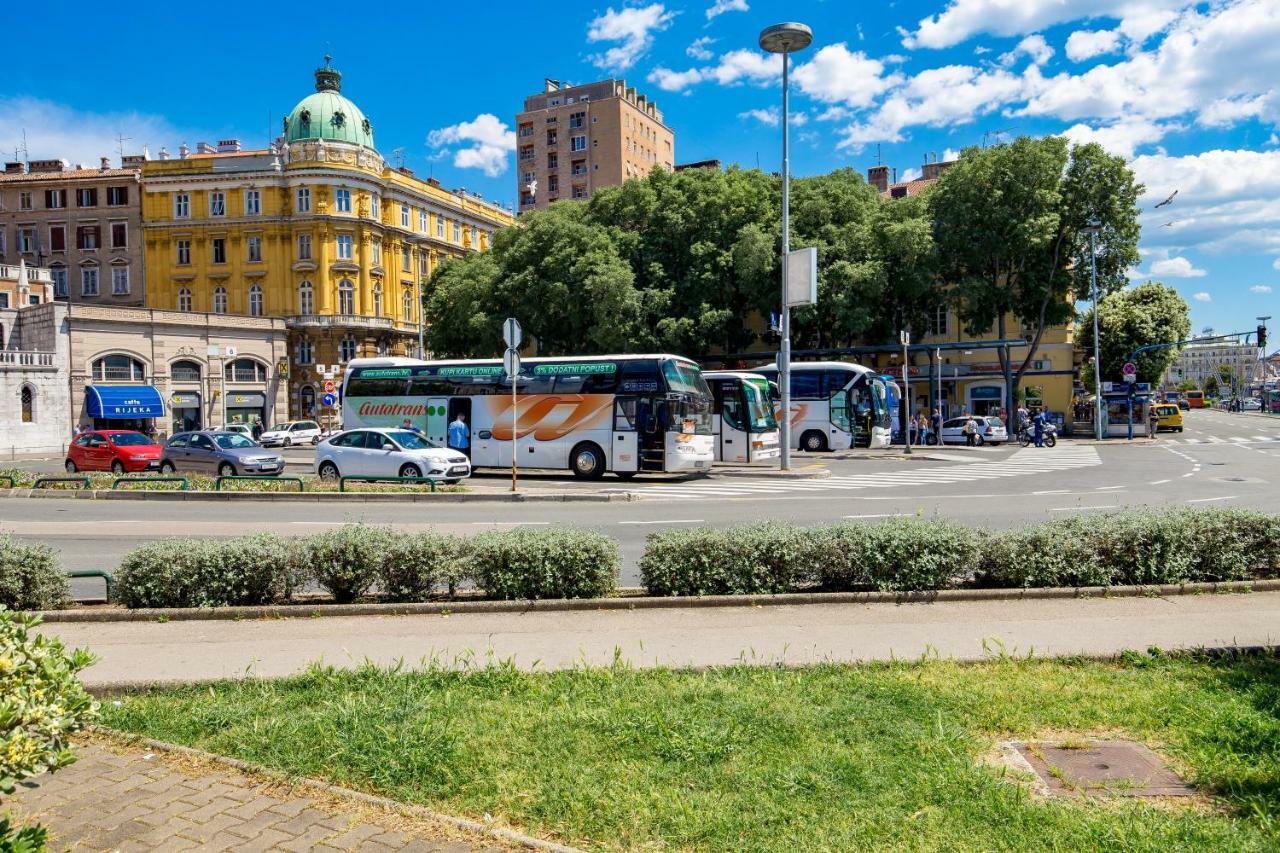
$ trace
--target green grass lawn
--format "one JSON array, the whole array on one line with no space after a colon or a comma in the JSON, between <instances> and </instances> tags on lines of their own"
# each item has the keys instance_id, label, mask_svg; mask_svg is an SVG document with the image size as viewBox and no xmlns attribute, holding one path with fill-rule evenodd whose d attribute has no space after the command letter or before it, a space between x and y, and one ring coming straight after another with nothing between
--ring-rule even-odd
<instances>
[{"instance_id":1,"label":"green grass lawn","mask_svg":"<svg viewBox=\"0 0 1280 853\"><path fill-rule=\"evenodd\" d=\"M126 696L119 708L105 702L104 724L455 813L498 816L518 827L580 846L717 850L1082 850L1280 850L1280 657L1205 658L1128 655L1119 662L997 660L969 665L941 662L780 669L739 667L701 673L617 668L530 675L500 665L465 673L320 670L287 681L227 683ZM1216 804L1173 808L1135 801L1040 801L976 762L997 740L1066 732L1137 737L1172 758Z\"/></svg>"}]
</instances>

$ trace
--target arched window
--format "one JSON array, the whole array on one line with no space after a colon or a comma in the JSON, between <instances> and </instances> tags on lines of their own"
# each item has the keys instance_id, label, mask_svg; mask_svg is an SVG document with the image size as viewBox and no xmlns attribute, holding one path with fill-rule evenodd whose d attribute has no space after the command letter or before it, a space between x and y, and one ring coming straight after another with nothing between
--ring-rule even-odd
<instances>
[{"instance_id":1,"label":"arched window","mask_svg":"<svg viewBox=\"0 0 1280 853\"><path fill-rule=\"evenodd\" d=\"M414 302L413 293L411 289L406 288L403 293L403 318L406 323L411 323L415 321Z\"/></svg>"},{"instance_id":2,"label":"arched window","mask_svg":"<svg viewBox=\"0 0 1280 853\"><path fill-rule=\"evenodd\" d=\"M348 279L342 279L339 283L338 288L339 304L338 309L338 313L344 315L355 315L355 302L354 285L352 281Z\"/></svg>"},{"instance_id":3,"label":"arched window","mask_svg":"<svg viewBox=\"0 0 1280 853\"><path fill-rule=\"evenodd\" d=\"M227 290L221 286L216 286L213 292L213 313L218 314L226 314L228 310Z\"/></svg>"},{"instance_id":4,"label":"arched window","mask_svg":"<svg viewBox=\"0 0 1280 853\"><path fill-rule=\"evenodd\" d=\"M178 382L197 382L201 380L202 368L199 362L188 360L174 361L170 368L171 380Z\"/></svg>"},{"instance_id":5,"label":"arched window","mask_svg":"<svg viewBox=\"0 0 1280 853\"><path fill-rule=\"evenodd\" d=\"M249 314L252 316L262 316L263 312L263 291L260 285L254 284L249 289Z\"/></svg>"},{"instance_id":6,"label":"arched window","mask_svg":"<svg viewBox=\"0 0 1280 853\"><path fill-rule=\"evenodd\" d=\"M182 288L178 290L177 299L177 310L185 312L192 312L192 293L190 289L186 288Z\"/></svg>"},{"instance_id":7,"label":"arched window","mask_svg":"<svg viewBox=\"0 0 1280 853\"><path fill-rule=\"evenodd\" d=\"M297 353L297 360L299 364L308 365L314 363L314 345L307 336L301 336L298 342Z\"/></svg>"},{"instance_id":8,"label":"arched window","mask_svg":"<svg viewBox=\"0 0 1280 853\"><path fill-rule=\"evenodd\" d=\"M21 423L33 423L35 411L35 391L33 387L29 385L24 385L20 392Z\"/></svg>"},{"instance_id":9,"label":"arched window","mask_svg":"<svg viewBox=\"0 0 1280 853\"><path fill-rule=\"evenodd\" d=\"M342 340L340 344L340 361L344 363L348 362L357 357L357 344L354 338L347 337Z\"/></svg>"},{"instance_id":10,"label":"arched window","mask_svg":"<svg viewBox=\"0 0 1280 853\"><path fill-rule=\"evenodd\" d=\"M373 316L380 317L383 313L383 295L381 283L376 283L373 287L372 295L373 301Z\"/></svg>"},{"instance_id":11,"label":"arched window","mask_svg":"<svg viewBox=\"0 0 1280 853\"><path fill-rule=\"evenodd\" d=\"M230 381L241 382L266 382L267 369L263 364L252 359L240 358L227 363L224 370L225 378Z\"/></svg>"},{"instance_id":12,"label":"arched window","mask_svg":"<svg viewBox=\"0 0 1280 853\"><path fill-rule=\"evenodd\" d=\"M304 281L299 285L298 294L299 313L305 315L314 313L314 291L312 283L308 281Z\"/></svg>"},{"instance_id":13,"label":"arched window","mask_svg":"<svg viewBox=\"0 0 1280 853\"><path fill-rule=\"evenodd\" d=\"M144 363L127 355L108 355L93 362L91 371L94 380L99 382L110 381L145 381L146 370Z\"/></svg>"}]
</instances>

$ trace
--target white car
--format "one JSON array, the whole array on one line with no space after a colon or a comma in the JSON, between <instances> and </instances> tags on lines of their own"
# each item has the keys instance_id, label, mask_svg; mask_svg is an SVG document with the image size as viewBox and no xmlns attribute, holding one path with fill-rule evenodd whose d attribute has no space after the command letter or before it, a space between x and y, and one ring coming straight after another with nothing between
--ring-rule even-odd
<instances>
[{"instance_id":1,"label":"white car","mask_svg":"<svg viewBox=\"0 0 1280 853\"><path fill-rule=\"evenodd\" d=\"M276 425L265 431L259 436L258 441L264 446L272 446L279 445L285 447L301 444L307 444L318 445L322 439L322 431L316 421L305 421L289 422Z\"/></svg>"},{"instance_id":2,"label":"white car","mask_svg":"<svg viewBox=\"0 0 1280 853\"><path fill-rule=\"evenodd\" d=\"M252 429L250 425L239 423L235 423L222 426L219 431L235 433L253 439Z\"/></svg>"},{"instance_id":3,"label":"white car","mask_svg":"<svg viewBox=\"0 0 1280 853\"><path fill-rule=\"evenodd\" d=\"M323 441L316 450L315 471L322 479L334 480L340 477L423 477L453 483L471 474L470 460L459 450L438 447L416 432L404 429L381 429L367 428L347 431Z\"/></svg>"},{"instance_id":4,"label":"white car","mask_svg":"<svg viewBox=\"0 0 1280 853\"><path fill-rule=\"evenodd\" d=\"M999 417L991 416L974 416L978 429L976 445L990 444L996 446L1008 440L1007 430L1003 422ZM963 429L968 419L963 417L948 420L943 423L941 431L941 436L943 444L952 443L968 443Z\"/></svg>"},{"instance_id":5,"label":"white car","mask_svg":"<svg viewBox=\"0 0 1280 853\"><path fill-rule=\"evenodd\" d=\"M1242 399L1241 406L1241 411L1261 411L1262 407L1262 402L1259 398L1253 397Z\"/></svg>"}]
</instances>

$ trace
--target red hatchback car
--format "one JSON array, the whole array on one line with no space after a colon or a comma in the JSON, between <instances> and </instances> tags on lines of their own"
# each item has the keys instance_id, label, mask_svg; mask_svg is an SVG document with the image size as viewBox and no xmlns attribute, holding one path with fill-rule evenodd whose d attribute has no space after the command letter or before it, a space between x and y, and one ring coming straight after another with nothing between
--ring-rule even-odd
<instances>
[{"instance_id":1,"label":"red hatchback car","mask_svg":"<svg viewBox=\"0 0 1280 853\"><path fill-rule=\"evenodd\" d=\"M65 464L66 472L73 473L80 471L111 471L117 474L159 469L163 447L153 442L145 435L136 431L120 430L98 430L80 434L69 447Z\"/></svg>"}]
</instances>

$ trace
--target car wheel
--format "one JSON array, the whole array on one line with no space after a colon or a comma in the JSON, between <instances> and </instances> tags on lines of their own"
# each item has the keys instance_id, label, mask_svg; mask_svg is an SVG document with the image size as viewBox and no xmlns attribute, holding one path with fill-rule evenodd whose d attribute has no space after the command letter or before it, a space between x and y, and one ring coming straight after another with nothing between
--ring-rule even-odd
<instances>
[{"instance_id":1,"label":"car wheel","mask_svg":"<svg viewBox=\"0 0 1280 853\"><path fill-rule=\"evenodd\" d=\"M218 467L218 475L223 477L236 475L236 471L234 467L231 463L223 462Z\"/></svg>"},{"instance_id":2,"label":"car wheel","mask_svg":"<svg viewBox=\"0 0 1280 853\"><path fill-rule=\"evenodd\" d=\"M331 481L337 481L340 477L339 469L333 462L327 461L322 463L319 469L319 475L322 480Z\"/></svg>"},{"instance_id":3,"label":"car wheel","mask_svg":"<svg viewBox=\"0 0 1280 853\"><path fill-rule=\"evenodd\" d=\"M605 463L603 453L599 447L591 443L584 443L576 446L570 456L570 466L575 476L580 479L596 480L601 478L605 472Z\"/></svg>"},{"instance_id":4,"label":"car wheel","mask_svg":"<svg viewBox=\"0 0 1280 853\"><path fill-rule=\"evenodd\" d=\"M119 476L125 473L125 469L122 462L118 460L114 460L111 466L112 473Z\"/></svg>"},{"instance_id":5,"label":"car wheel","mask_svg":"<svg viewBox=\"0 0 1280 853\"><path fill-rule=\"evenodd\" d=\"M399 476L402 477L418 478L422 476L421 470L415 464L404 464L399 470Z\"/></svg>"},{"instance_id":6,"label":"car wheel","mask_svg":"<svg viewBox=\"0 0 1280 853\"><path fill-rule=\"evenodd\" d=\"M313 437L311 443L313 446L317 446L321 440L318 435Z\"/></svg>"},{"instance_id":7,"label":"car wheel","mask_svg":"<svg viewBox=\"0 0 1280 853\"><path fill-rule=\"evenodd\" d=\"M827 443L825 435L820 432L811 430L802 435L800 443L802 449L809 452L823 452L827 450Z\"/></svg>"},{"instance_id":8,"label":"car wheel","mask_svg":"<svg viewBox=\"0 0 1280 853\"><path fill-rule=\"evenodd\" d=\"M70 459L66 459L64 467L66 472L70 474L74 474L78 472L78 468L75 462Z\"/></svg>"},{"instance_id":9,"label":"car wheel","mask_svg":"<svg viewBox=\"0 0 1280 853\"><path fill-rule=\"evenodd\" d=\"M285 437L282 442L282 447L285 448L291 447L292 442L290 437Z\"/></svg>"},{"instance_id":10,"label":"car wheel","mask_svg":"<svg viewBox=\"0 0 1280 853\"><path fill-rule=\"evenodd\" d=\"M165 461L161 463L160 470L161 473L167 475L171 475L175 473L176 469L173 463L169 461Z\"/></svg>"}]
</instances>

